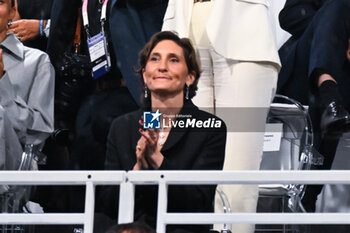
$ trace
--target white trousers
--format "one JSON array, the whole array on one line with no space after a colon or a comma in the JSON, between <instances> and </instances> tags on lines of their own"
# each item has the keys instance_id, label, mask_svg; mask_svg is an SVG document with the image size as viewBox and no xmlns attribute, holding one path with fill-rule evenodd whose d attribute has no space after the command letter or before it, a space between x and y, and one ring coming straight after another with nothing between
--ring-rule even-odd
<instances>
[{"instance_id":1,"label":"white trousers","mask_svg":"<svg viewBox=\"0 0 350 233\"><path fill-rule=\"evenodd\" d=\"M260 165L264 138L264 130L266 118L271 101L275 91L277 76L277 71L273 64L253 62L239 62L226 59L219 55L212 49L200 49L199 53L203 72L200 78L198 88L197 94L194 98L194 103L198 106L202 108L208 109L224 120L228 129L224 170L258 170ZM220 185L218 186L226 195L230 203L233 212L255 212L257 203L258 193L258 185ZM248 233L254 233L254 225L236 225L232 227L233 232ZM216 195L215 202L215 212L222 212L223 206L220 198ZM220 225L214 226L217 230L222 229ZM248 126L246 128L238 126L240 125Z\"/></svg>"},{"instance_id":2,"label":"white trousers","mask_svg":"<svg viewBox=\"0 0 350 233\"><path fill-rule=\"evenodd\" d=\"M224 166L224 170L258 170L261 162L264 135L265 123L269 107L275 92L278 72L272 63L264 62L245 62L227 59L216 52L209 42L205 29L205 21L208 16L213 5L213 2L195 3L192 15L190 37L197 49L201 65L202 72L199 81L197 94L193 100L196 105L203 109L215 114L224 120L228 129ZM256 210L258 195L258 185L219 185L218 188L225 192L231 206L232 212L255 212ZM234 225L231 232L248 233L254 233L254 225ZM215 212L223 212L223 206L220 197L216 194L215 201ZM216 225L215 230L222 230L222 225Z\"/></svg>"}]
</instances>

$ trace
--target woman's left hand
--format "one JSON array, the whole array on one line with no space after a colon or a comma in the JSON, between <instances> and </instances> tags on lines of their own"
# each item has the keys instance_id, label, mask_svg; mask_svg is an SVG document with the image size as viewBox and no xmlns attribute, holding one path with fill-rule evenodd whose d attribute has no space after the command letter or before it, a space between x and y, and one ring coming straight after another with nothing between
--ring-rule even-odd
<instances>
[{"instance_id":1,"label":"woman's left hand","mask_svg":"<svg viewBox=\"0 0 350 233\"><path fill-rule=\"evenodd\" d=\"M12 22L10 28L9 26L8 32L13 32L18 39L23 42L34 38L38 36L39 34L39 20L34 20L23 19L15 21Z\"/></svg>"},{"instance_id":2,"label":"woman's left hand","mask_svg":"<svg viewBox=\"0 0 350 233\"><path fill-rule=\"evenodd\" d=\"M146 139L147 154L147 160L150 165L155 169L158 169L161 165L164 159L164 157L161 153L160 151L160 147L158 147L158 131L155 129L149 129L146 131L140 129L141 137L142 137Z\"/></svg>"}]
</instances>

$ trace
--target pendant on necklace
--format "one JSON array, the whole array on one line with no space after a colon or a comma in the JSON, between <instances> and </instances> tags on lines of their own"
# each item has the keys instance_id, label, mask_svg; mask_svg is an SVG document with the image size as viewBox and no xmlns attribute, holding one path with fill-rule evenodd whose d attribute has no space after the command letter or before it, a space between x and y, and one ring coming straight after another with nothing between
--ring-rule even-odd
<instances>
[{"instance_id":1,"label":"pendant on necklace","mask_svg":"<svg viewBox=\"0 0 350 233\"><path fill-rule=\"evenodd\" d=\"M164 128L161 128L161 131L159 133L158 145L163 146L165 142L165 135Z\"/></svg>"}]
</instances>

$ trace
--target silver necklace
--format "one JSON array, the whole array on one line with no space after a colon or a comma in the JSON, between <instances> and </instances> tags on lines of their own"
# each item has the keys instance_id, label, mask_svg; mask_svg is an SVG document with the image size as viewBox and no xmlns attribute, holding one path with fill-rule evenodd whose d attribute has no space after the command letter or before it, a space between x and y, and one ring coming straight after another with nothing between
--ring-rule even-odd
<instances>
[{"instance_id":1,"label":"silver necklace","mask_svg":"<svg viewBox=\"0 0 350 233\"><path fill-rule=\"evenodd\" d=\"M165 142L165 131L163 127L160 129L158 141L158 145L160 146L163 146Z\"/></svg>"}]
</instances>

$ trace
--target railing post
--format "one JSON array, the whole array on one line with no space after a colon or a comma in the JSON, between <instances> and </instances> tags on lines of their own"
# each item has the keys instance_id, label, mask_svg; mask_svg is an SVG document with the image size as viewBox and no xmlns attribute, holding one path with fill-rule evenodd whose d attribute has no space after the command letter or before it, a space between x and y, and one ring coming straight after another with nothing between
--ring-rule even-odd
<instances>
[{"instance_id":1,"label":"railing post","mask_svg":"<svg viewBox=\"0 0 350 233\"><path fill-rule=\"evenodd\" d=\"M93 233L94 216L95 196L95 186L92 181L87 181L86 184L85 203L85 207L84 226L84 233Z\"/></svg>"},{"instance_id":2,"label":"railing post","mask_svg":"<svg viewBox=\"0 0 350 233\"><path fill-rule=\"evenodd\" d=\"M129 182L127 176L124 181L120 184L119 199L119 203L118 222L119 224L124 223L129 223L134 221L134 217L135 193L135 186L133 183Z\"/></svg>"},{"instance_id":3,"label":"railing post","mask_svg":"<svg viewBox=\"0 0 350 233\"><path fill-rule=\"evenodd\" d=\"M168 187L163 175L161 175L161 178L159 182L158 197L158 201L157 220L157 233L165 233L166 228L166 224L165 220L167 212L167 201L168 197L167 190Z\"/></svg>"}]
</instances>

